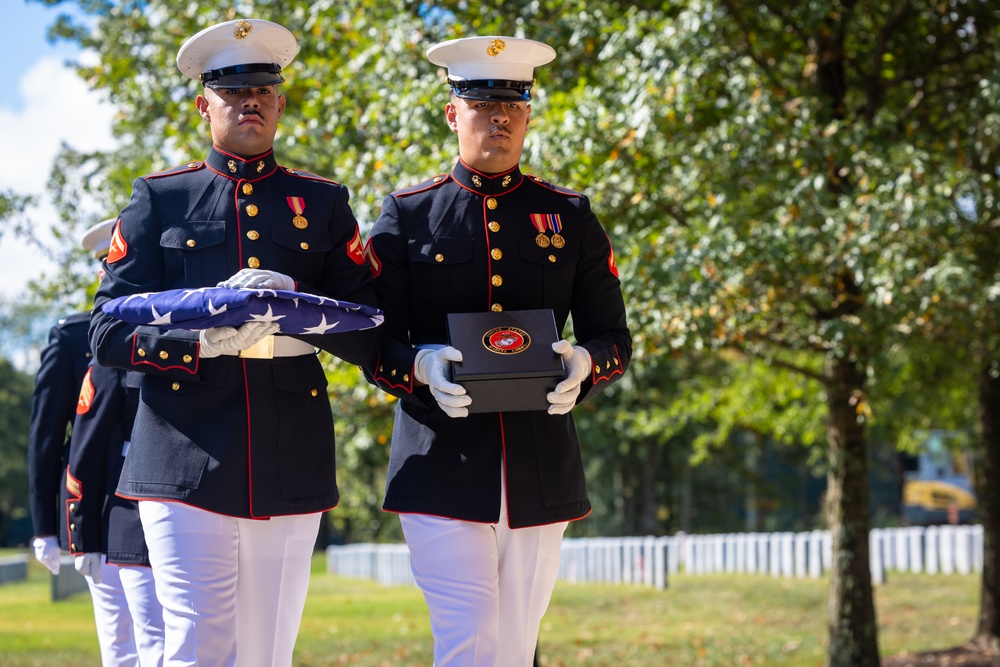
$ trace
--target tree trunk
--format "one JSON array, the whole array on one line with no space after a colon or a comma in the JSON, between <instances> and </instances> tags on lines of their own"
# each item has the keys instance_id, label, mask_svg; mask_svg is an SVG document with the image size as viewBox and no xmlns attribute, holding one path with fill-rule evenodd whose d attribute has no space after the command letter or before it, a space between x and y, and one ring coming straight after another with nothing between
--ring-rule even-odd
<instances>
[{"instance_id":1,"label":"tree trunk","mask_svg":"<svg viewBox=\"0 0 1000 667\"><path fill-rule=\"evenodd\" d=\"M761 449L761 436L752 433L748 439L748 443L745 455L745 463L747 472L744 498L745 514L745 531L750 532L758 531L758 502L757 491Z\"/></svg>"},{"instance_id":2,"label":"tree trunk","mask_svg":"<svg viewBox=\"0 0 1000 667\"><path fill-rule=\"evenodd\" d=\"M680 504L680 530L687 534L691 533L692 488L692 470L689 459L689 452L685 452L685 455L682 461Z\"/></svg>"},{"instance_id":3,"label":"tree trunk","mask_svg":"<svg viewBox=\"0 0 1000 667\"><path fill-rule=\"evenodd\" d=\"M651 535L662 534L658 519L658 501L657 486L658 480L659 446L654 438L646 438L644 445L644 451L645 455L642 484L643 489L642 512L642 534Z\"/></svg>"},{"instance_id":4,"label":"tree trunk","mask_svg":"<svg viewBox=\"0 0 1000 667\"><path fill-rule=\"evenodd\" d=\"M1000 555L998 551L998 534L1000 530L1000 484L995 483L1000 472L1000 361L985 365L978 375L978 387L980 438L973 476L980 520L984 528L984 556L981 586L981 604L976 632L972 640L979 647L993 651L1000 650L1000 572Z\"/></svg>"},{"instance_id":5,"label":"tree trunk","mask_svg":"<svg viewBox=\"0 0 1000 667\"><path fill-rule=\"evenodd\" d=\"M829 413L828 430L829 462L827 507L833 552L828 598L828 620L829 644L826 667L878 667L880 663L869 562L869 535L870 521L867 448L863 423L858 414L863 394L864 370L860 364L843 360L828 360L826 367L826 388Z\"/></svg>"}]
</instances>

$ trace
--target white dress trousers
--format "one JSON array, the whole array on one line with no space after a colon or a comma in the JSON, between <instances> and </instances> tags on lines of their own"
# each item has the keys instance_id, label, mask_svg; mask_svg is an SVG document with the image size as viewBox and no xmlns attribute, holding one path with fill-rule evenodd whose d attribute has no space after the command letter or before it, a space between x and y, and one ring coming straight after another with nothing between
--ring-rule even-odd
<instances>
[{"instance_id":1,"label":"white dress trousers","mask_svg":"<svg viewBox=\"0 0 1000 667\"><path fill-rule=\"evenodd\" d=\"M138 504L165 624L164 667L290 667L309 582L310 562L322 513L316 513L257 520L220 515L177 502L140 500Z\"/></svg>"},{"instance_id":2,"label":"white dress trousers","mask_svg":"<svg viewBox=\"0 0 1000 667\"><path fill-rule=\"evenodd\" d=\"M157 599L152 571L149 567L127 565L129 566L117 566L119 576L131 616L139 667L162 667L164 651L164 624L162 607Z\"/></svg>"},{"instance_id":3,"label":"white dress trousers","mask_svg":"<svg viewBox=\"0 0 1000 667\"><path fill-rule=\"evenodd\" d=\"M103 667L137 667L139 663L133 630L133 624L126 597L119 574L120 567L106 563L106 557L102 553L101 576L101 584L95 584L91 577L86 577L92 600L97 633Z\"/></svg>"},{"instance_id":4,"label":"white dress trousers","mask_svg":"<svg viewBox=\"0 0 1000 667\"><path fill-rule=\"evenodd\" d=\"M434 644L434 667L531 667L541 620L547 608L558 576L561 545L567 522L517 529L510 529L507 521L506 486L502 489L499 521L494 524L475 523L419 514L400 514L401 525L410 554L412 572L429 608Z\"/></svg>"}]
</instances>

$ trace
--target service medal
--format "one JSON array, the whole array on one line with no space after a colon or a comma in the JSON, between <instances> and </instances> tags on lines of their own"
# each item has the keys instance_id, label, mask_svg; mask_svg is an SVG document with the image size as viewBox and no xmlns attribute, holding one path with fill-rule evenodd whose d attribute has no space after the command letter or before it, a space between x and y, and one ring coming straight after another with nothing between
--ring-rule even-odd
<instances>
[{"instance_id":1,"label":"service medal","mask_svg":"<svg viewBox=\"0 0 1000 667\"><path fill-rule=\"evenodd\" d=\"M286 199L289 206L295 214L292 220L293 225L299 229L304 229L308 226L308 222L302 214L303 214L305 207L304 197L295 197L289 196Z\"/></svg>"},{"instance_id":2,"label":"service medal","mask_svg":"<svg viewBox=\"0 0 1000 667\"><path fill-rule=\"evenodd\" d=\"M551 243L553 247L557 248L563 248L565 245L565 240L560 234L556 233L551 238Z\"/></svg>"},{"instance_id":3,"label":"service medal","mask_svg":"<svg viewBox=\"0 0 1000 667\"><path fill-rule=\"evenodd\" d=\"M535 239L537 245L542 248L546 248L550 246L550 241L548 237L543 233L539 233Z\"/></svg>"}]
</instances>

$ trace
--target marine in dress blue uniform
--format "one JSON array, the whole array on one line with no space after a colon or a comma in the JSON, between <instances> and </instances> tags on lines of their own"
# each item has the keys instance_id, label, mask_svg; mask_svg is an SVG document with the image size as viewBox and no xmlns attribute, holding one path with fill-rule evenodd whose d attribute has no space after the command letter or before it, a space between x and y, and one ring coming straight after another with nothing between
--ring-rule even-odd
<instances>
[{"instance_id":1,"label":"marine in dress blue uniform","mask_svg":"<svg viewBox=\"0 0 1000 667\"><path fill-rule=\"evenodd\" d=\"M91 357L88 335L89 313L76 313L60 320L50 329L46 347L42 350L32 395L28 455L30 509L34 534L32 543L37 559L54 573L59 572L60 548L69 550L63 511L67 497L65 478L70 429L73 422L80 387Z\"/></svg>"},{"instance_id":2,"label":"marine in dress blue uniform","mask_svg":"<svg viewBox=\"0 0 1000 667\"><path fill-rule=\"evenodd\" d=\"M91 595L103 666L161 666L163 657L163 625L162 608L157 600L136 502L115 497L115 490L138 399L138 384L135 377L126 383L126 372L100 366L92 360L80 387L70 443L66 475L67 498L64 508L70 551L75 557L75 566L86 578ZM100 261L107 255L115 218L93 225L83 236L82 243Z\"/></svg>"},{"instance_id":3,"label":"marine in dress blue uniform","mask_svg":"<svg viewBox=\"0 0 1000 667\"><path fill-rule=\"evenodd\" d=\"M192 332L126 324L101 312L104 301L129 294L219 285L289 289L375 306L374 283L363 254L363 244L344 186L311 173L278 165L271 147L285 99L277 90L282 71L299 51L293 34L280 25L257 19L240 19L209 27L186 41L176 57L179 69L205 86L195 105L212 128L213 146L205 159L135 180L130 203L121 213L107 262L107 273L96 298L90 336L99 363L144 373L132 436L117 494L138 500L166 625L166 664L289 665L308 584L309 561L322 512L337 505L333 420L324 371L315 353L317 346L355 365L370 359L378 345L378 330L285 337L249 324Z\"/></svg>"},{"instance_id":4,"label":"marine in dress blue uniform","mask_svg":"<svg viewBox=\"0 0 1000 667\"><path fill-rule=\"evenodd\" d=\"M556 580L561 539L567 522L583 518L592 510L586 490L581 452L570 410L575 403L590 399L621 377L629 363L632 345L612 247L586 196L522 172L518 163L529 118L534 66L550 61L556 53L545 43L506 37L474 37L439 44L427 51L431 62L447 67L452 94L445 118L459 139L459 159L452 171L387 196L367 247L385 320L380 356L365 372L376 385L399 398L394 425L384 509L399 513L415 574L430 609L437 665L530 665L540 623ZM560 332L571 315L576 345L563 340L554 345L568 368L566 379L549 395L549 411L468 414L469 396L445 377L446 362L461 360L459 351L447 347L446 314L453 313L551 308Z\"/></svg>"}]
</instances>

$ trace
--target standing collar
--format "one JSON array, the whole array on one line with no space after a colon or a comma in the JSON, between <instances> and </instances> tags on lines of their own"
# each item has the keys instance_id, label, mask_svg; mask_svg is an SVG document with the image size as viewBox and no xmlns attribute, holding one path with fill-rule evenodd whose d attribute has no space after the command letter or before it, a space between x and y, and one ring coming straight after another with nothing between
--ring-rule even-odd
<instances>
[{"instance_id":1,"label":"standing collar","mask_svg":"<svg viewBox=\"0 0 1000 667\"><path fill-rule=\"evenodd\" d=\"M206 160L206 164L214 171L234 180L256 180L268 176L277 169L277 164L273 154L273 150L252 158L244 158L227 152L214 146Z\"/></svg>"},{"instance_id":2,"label":"standing collar","mask_svg":"<svg viewBox=\"0 0 1000 667\"><path fill-rule=\"evenodd\" d=\"M497 174L487 174L474 170L460 159L452 171L453 178L462 186L479 194L485 196L501 195L514 189L521 183L524 178L518 165L508 171Z\"/></svg>"}]
</instances>

